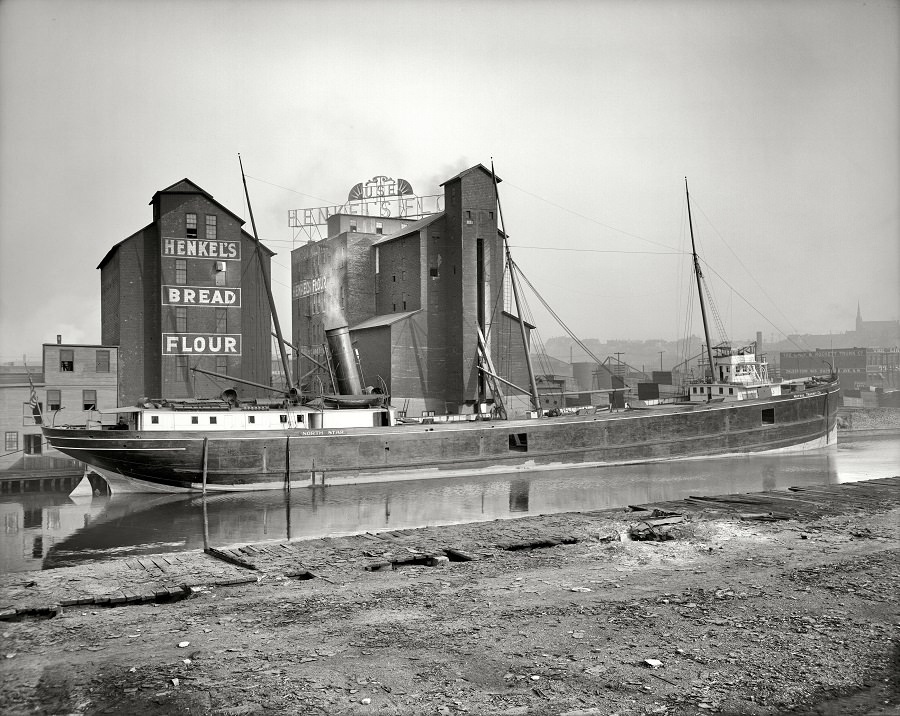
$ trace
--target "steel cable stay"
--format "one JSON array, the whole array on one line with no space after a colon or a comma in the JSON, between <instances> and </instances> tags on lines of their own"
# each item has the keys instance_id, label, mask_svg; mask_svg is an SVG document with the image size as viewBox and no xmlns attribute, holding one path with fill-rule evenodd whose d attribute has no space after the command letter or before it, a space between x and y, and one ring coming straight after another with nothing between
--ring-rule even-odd
<instances>
[{"instance_id":1,"label":"steel cable stay","mask_svg":"<svg viewBox=\"0 0 900 716\"><path fill-rule=\"evenodd\" d=\"M703 210L701 205L698 209L712 229L739 264L746 272L757 287L769 301L775 309L788 324L790 329L795 334L800 333L791 323L790 319L782 312L777 302L772 298L750 270L743 262L739 256L725 239ZM781 335L788 336L785 332L778 330Z\"/></svg>"}]
</instances>

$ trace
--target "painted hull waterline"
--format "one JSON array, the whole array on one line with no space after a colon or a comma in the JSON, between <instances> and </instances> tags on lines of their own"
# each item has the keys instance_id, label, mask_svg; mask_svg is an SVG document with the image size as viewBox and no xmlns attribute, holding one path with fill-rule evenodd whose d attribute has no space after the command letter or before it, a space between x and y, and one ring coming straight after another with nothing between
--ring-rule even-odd
<instances>
[{"instance_id":1,"label":"painted hull waterline","mask_svg":"<svg viewBox=\"0 0 900 716\"><path fill-rule=\"evenodd\" d=\"M216 491L256 490L306 486L348 484L611 465L823 448L836 443L837 383L830 383L811 390L765 399L531 419L399 425L321 430L291 428L264 430L187 430L125 431L43 427L45 438L53 448L90 466L110 483L113 492L175 492L203 490Z\"/></svg>"}]
</instances>

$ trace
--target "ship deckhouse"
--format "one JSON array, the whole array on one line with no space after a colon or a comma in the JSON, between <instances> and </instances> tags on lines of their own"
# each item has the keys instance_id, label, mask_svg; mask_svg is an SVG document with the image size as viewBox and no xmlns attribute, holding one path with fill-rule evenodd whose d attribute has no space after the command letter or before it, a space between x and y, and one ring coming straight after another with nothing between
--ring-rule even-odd
<instances>
[{"instance_id":1,"label":"ship deckhouse","mask_svg":"<svg viewBox=\"0 0 900 716\"><path fill-rule=\"evenodd\" d=\"M745 347L733 348L729 345L721 345L713 348L713 382L708 379L689 385L689 397L691 402L731 401L746 400L781 395L781 386L770 382L766 357L756 355L754 344Z\"/></svg>"}]
</instances>

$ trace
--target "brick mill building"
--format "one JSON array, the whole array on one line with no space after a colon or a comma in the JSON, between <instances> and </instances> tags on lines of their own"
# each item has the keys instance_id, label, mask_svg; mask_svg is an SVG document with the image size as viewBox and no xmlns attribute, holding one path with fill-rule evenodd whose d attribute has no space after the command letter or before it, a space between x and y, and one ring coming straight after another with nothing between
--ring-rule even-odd
<instances>
[{"instance_id":1,"label":"brick mill building","mask_svg":"<svg viewBox=\"0 0 900 716\"><path fill-rule=\"evenodd\" d=\"M190 371L195 367L269 386L271 378L271 315L261 271L261 261L267 269L273 254L242 229L244 221L187 178L152 195L152 222L111 248L98 267L101 272L101 312L103 345L119 346L119 404L131 405L141 398L217 397L226 388L234 388L240 397L271 396L271 392Z\"/></svg>"},{"instance_id":2,"label":"brick mill building","mask_svg":"<svg viewBox=\"0 0 900 716\"><path fill-rule=\"evenodd\" d=\"M486 338L496 373L519 386L529 386L518 319L504 308L508 297L504 280L505 254L503 238L498 229L497 197L492 172L479 164L441 183L443 209L415 219L357 214L352 201L327 218L327 236L291 251L293 343L306 355L298 361L298 382L315 390L317 375L327 387L327 378L315 363L323 360L326 330L347 325L359 358L365 384L378 389L383 381L395 405L411 415L430 412L449 414L479 412L492 402L492 389L479 368L479 329ZM527 406L527 397L503 384L501 391L519 396L517 408ZM374 186L374 193L384 190L383 182Z\"/></svg>"}]
</instances>

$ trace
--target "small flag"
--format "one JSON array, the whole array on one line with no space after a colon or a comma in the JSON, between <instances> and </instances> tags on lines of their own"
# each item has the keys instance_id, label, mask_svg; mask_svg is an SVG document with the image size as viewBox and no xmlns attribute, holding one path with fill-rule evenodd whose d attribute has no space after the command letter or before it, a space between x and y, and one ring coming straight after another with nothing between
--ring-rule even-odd
<instances>
[{"instance_id":1,"label":"small flag","mask_svg":"<svg viewBox=\"0 0 900 716\"><path fill-rule=\"evenodd\" d=\"M28 378L30 386L30 397L29 404L32 409L32 413L34 417L35 423L39 425L42 424L42 420L41 409L37 394L30 373L28 373Z\"/></svg>"}]
</instances>

